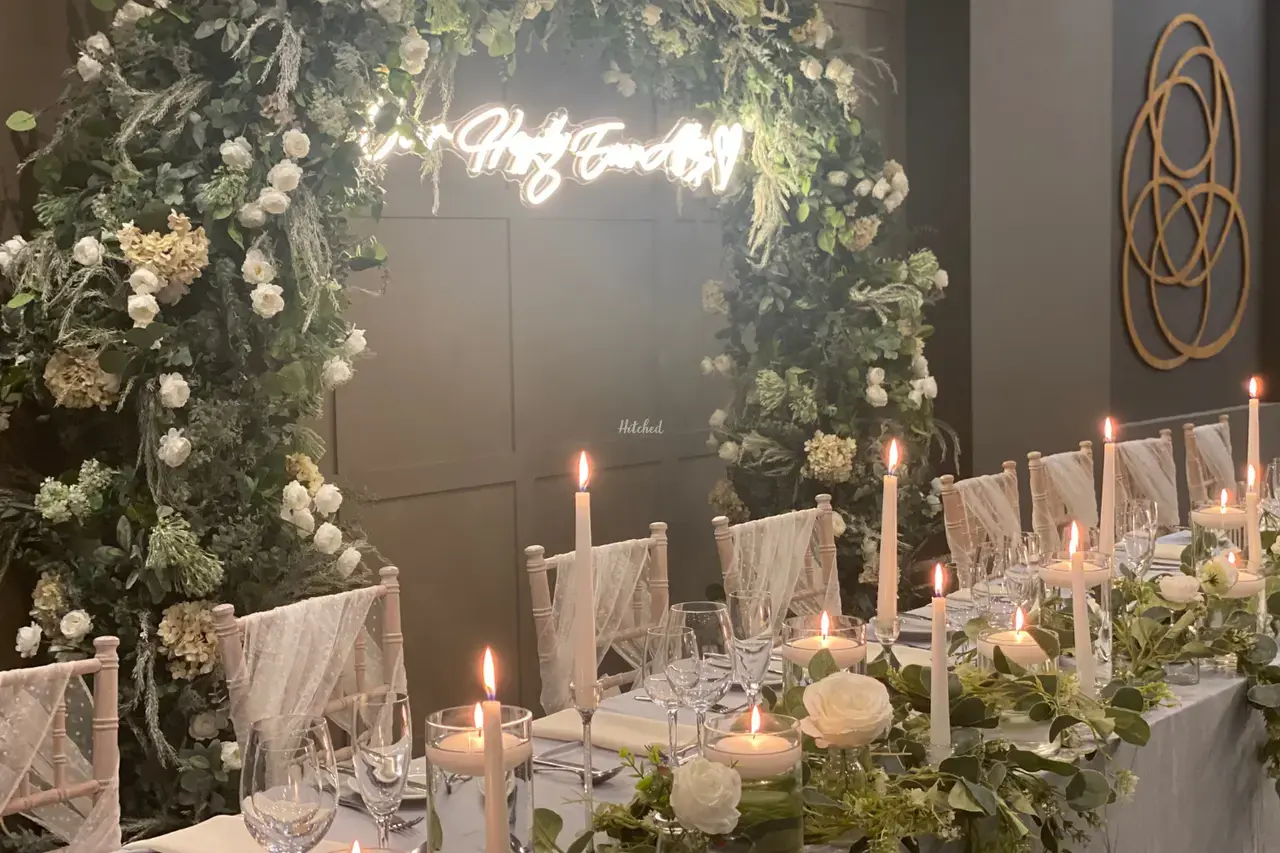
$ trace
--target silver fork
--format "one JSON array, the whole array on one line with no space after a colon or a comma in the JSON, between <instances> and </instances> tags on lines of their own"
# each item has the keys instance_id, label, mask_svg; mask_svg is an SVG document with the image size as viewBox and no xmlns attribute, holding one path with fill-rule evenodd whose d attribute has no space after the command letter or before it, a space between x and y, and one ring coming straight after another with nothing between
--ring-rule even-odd
<instances>
[{"instance_id":1,"label":"silver fork","mask_svg":"<svg viewBox=\"0 0 1280 853\"><path fill-rule=\"evenodd\" d=\"M408 831L423 821L425 816L421 816L408 820L395 816L388 822L388 830L393 833L402 833ZM341 797L339 801L340 805L369 813L362 800L352 797Z\"/></svg>"}]
</instances>

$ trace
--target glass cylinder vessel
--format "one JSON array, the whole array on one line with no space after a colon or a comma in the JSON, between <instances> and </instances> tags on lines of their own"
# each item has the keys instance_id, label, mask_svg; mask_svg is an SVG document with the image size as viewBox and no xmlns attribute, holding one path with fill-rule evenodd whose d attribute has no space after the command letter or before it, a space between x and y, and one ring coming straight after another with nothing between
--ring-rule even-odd
<instances>
[{"instance_id":1,"label":"glass cylinder vessel","mask_svg":"<svg viewBox=\"0 0 1280 853\"><path fill-rule=\"evenodd\" d=\"M1018 626L1010 628L991 628L980 633L977 641L978 665L986 671L996 670L996 648L1005 659L1031 674L1045 674L1056 671L1056 663L1040 646L1034 636ZM1001 712L1001 720L994 736L1007 740L1022 749L1047 757L1058 752L1058 743L1049 739L1049 720L1035 721L1027 710L1008 709Z\"/></svg>"},{"instance_id":2,"label":"glass cylinder vessel","mask_svg":"<svg viewBox=\"0 0 1280 853\"><path fill-rule=\"evenodd\" d=\"M1231 501L1229 493L1224 491L1216 500L1198 502L1193 507L1189 515L1193 543L1199 543L1195 555L1202 558L1225 549L1234 549L1243 553L1247 543L1246 527L1247 515L1244 505Z\"/></svg>"},{"instance_id":3,"label":"glass cylinder vessel","mask_svg":"<svg viewBox=\"0 0 1280 853\"><path fill-rule=\"evenodd\" d=\"M783 622L781 655L784 669L784 690L810 683L808 669L813 657L823 650L829 651L839 668L860 673L864 671L867 654L865 622L855 617L845 616L829 617L825 612L819 615L791 617Z\"/></svg>"},{"instance_id":4,"label":"glass cylinder vessel","mask_svg":"<svg viewBox=\"0 0 1280 853\"><path fill-rule=\"evenodd\" d=\"M753 850L767 850L773 853L799 853L803 847L803 812L802 733L796 718L760 712L753 708L750 713L721 715L707 719L703 734L703 746L706 759L735 768L742 780L742 796L738 808L740 817L736 828L721 844L719 839L714 849L728 853L746 853Z\"/></svg>"},{"instance_id":5,"label":"glass cylinder vessel","mask_svg":"<svg viewBox=\"0 0 1280 853\"><path fill-rule=\"evenodd\" d=\"M1197 685L1200 681L1201 661L1197 658L1192 658L1184 661L1173 661L1163 665L1164 674L1166 682L1172 685L1186 686ZM1199 639L1199 631L1194 625L1189 627L1178 636L1176 642L1180 647Z\"/></svg>"},{"instance_id":6,"label":"glass cylinder vessel","mask_svg":"<svg viewBox=\"0 0 1280 853\"><path fill-rule=\"evenodd\" d=\"M480 705L450 707L429 714L426 721L426 750L428 815L434 824L438 820L439 832L430 832L423 850L429 853L466 847L483 848L483 839L475 843L466 840L483 834L485 801L484 792L485 765L484 740L477 716ZM533 850L534 789L533 785L532 712L523 708L504 705L500 708L503 746L503 771L509 811L510 845L512 849Z\"/></svg>"},{"instance_id":7,"label":"glass cylinder vessel","mask_svg":"<svg viewBox=\"0 0 1280 853\"><path fill-rule=\"evenodd\" d=\"M1095 683L1099 690L1111 681L1112 670L1112 618L1111 599L1114 562L1111 557L1095 550L1082 551L1086 611L1091 649L1095 662ZM1061 636L1069 638L1073 635L1074 611L1071 555L1065 550L1054 554L1051 560L1039 570L1044 589L1043 600L1038 620L1040 624L1058 631ZM1061 659L1057 662L1061 665L1065 662Z\"/></svg>"}]
</instances>

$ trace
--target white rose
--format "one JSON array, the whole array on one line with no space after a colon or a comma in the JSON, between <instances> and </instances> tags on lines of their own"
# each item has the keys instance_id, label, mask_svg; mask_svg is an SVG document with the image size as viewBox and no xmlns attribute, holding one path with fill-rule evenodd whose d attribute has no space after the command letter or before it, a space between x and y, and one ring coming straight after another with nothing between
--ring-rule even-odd
<instances>
[{"instance_id":1,"label":"white rose","mask_svg":"<svg viewBox=\"0 0 1280 853\"><path fill-rule=\"evenodd\" d=\"M293 480L284 487L282 494L282 505L287 511L309 508L311 497L309 491L306 486L297 480Z\"/></svg>"},{"instance_id":2,"label":"white rose","mask_svg":"<svg viewBox=\"0 0 1280 853\"><path fill-rule=\"evenodd\" d=\"M188 402L190 394L190 385L180 373L169 373L159 375L160 397L162 405L167 408L182 408Z\"/></svg>"},{"instance_id":3,"label":"white rose","mask_svg":"<svg viewBox=\"0 0 1280 853\"><path fill-rule=\"evenodd\" d=\"M714 429L723 426L727 418L727 412L721 409L716 409L709 418L709 426Z\"/></svg>"},{"instance_id":4,"label":"white rose","mask_svg":"<svg viewBox=\"0 0 1280 853\"><path fill-rule=\"evenodd\" d=\"M38 652L42 634L42 630L39 625L33 624L20 628L17 633L15 649L22 658L34 657Z\"/></svg>"},{"instance_id":5,"label":"white rose","mask_svg":"<svg viewBox=\"0 0 1280 853\"><path fill-rule=\"evenodd\" d=\"M189 723L189 735L193 738L199 740L210 740L218 734L218 726L216 716L211 712L206 711L193 716Z\"/></svg>"},{"instance_id":6,"label":"white rose","mask_svg":"<svg viewBox=\"0 0 1280 853\"><path fill-rule=\"evenodd\" d=\"M887 733L892 723L893 711L888 692L882 683L874 678L841 670L807 687L802 699L809 716L800 721L801 729L816 740L820 749L829 746L852 748L866 746Z\"/></svg>"},{"instance_id":7,"label":"white rose","mask_svg":"<svg viewBox=\"0 0 1280 853\"><path fill-rule=\"evenodd\" d=\"M700 364L701 371L703 375L711 375L715 370L714 364L711 358L707 357L703 357Z\"/></svg>"},{"instance_id":8,"label":"white rose","mask_svg":"<svg viewBox=\"0 0 1280 853\"><path fill-rule=\"evenodd\" d=\"M901 193L894 191L889 194L884 200L885 211L891 213L899 207L906 198Z\"/></svg>"},{"instance_id":9,"label":"white rose","mask_svg":"<svg viewBox=\"0 0 1280 853\"><path fill-rule=\"evenodd\" d=\"M174 468L181 466L188 458L192 449L191 441L183 436L183 430L171 428L160 440L158 455L161 461L169 467Z\"/></svg>"},{"instance_id":10,"label":"white rose","mask_svg":"<svg viewBox=\"0 0 1280 853\"><path fill-rule=\"evenodd\" d=\"M733 364L731 358L726 354L719 354L712 361L715 371L725 376L730 375Z\"/></svg>"},{"instance_id":11,"label":"white rose","mask_svg":"<svg viewBox=\"0 0 1280 853\"><path fill-rule=\"evenodd\" d=\"M337 568L340 574L344 577L349 577L359 565L361 560L361 553L354 547L348 547L339 556L336 562Z\"/></svg>"},{"instance_id":12,"label":"white rose","mask_svg":"<svg viewBox=\"0 0 1280 853\"><path fill-rule=\"evenodd\" d=\"M284 152L289 158L298 159L305 158L310 152L310 139L306 133L296 129L291 129L283 135L282 143Z\"/></svg>"},{"instance_id":13,"label":"white rose","mask_svg":"<svg viewBox=\"0 0 1280 853\"><path fill-rule=\"evenodd\" d=\"M91 266L101 263L103 255L103 246L95 237L87 236L77 241L73 248L73 259L83 266Z\"/></svg>"},{"instance_id":14,"label":"white rose","mask_svg":"<svg viewBox=\"0 0 1280 853\"><path fill-rule=\"evenodd\" d=\"M128 315L134 322L134 328L144 328L148 326L154 321L160 310L156 297L150 294L133 294L128 297Z\"/></svg>"},{"instance_id":15,"label":"white rose","mask_svg":"<svg viewBox=\"0 0 1280 853\"><path fill-rule=\"evenodd\" d=\"M865 197L870 194L874 186L874 182L867 178L860 181L854 188L854 194L860 197Z\"/></svg>"},{"instance_id":16,"label":"white rose","mask_svg":"<svg viewBox=\"0 0 1280 853\"><path fill-rule=\"evenodd\" d=\"M945 290L949 284L949 274L944 270L939 269L934 278L934 285L940 290Z\"/></svg>"},{"instance_id":17,"label":"white rose","mask_svg":"<svg viewBox=\"0 0 1280 853\"><path fill-rule=\"evenodd\" d=\"M276 276L276 269L264 253L257 249L249 249L242 265L242 275L249 284L270 284Z\"/></svg>"},{"instance_id":18,"label":"white rose","mask_svg":"<svg viewBox=\"0 0 1280 853\"><path fill-rule=\"evenodd\" d=\"M315 519L311 512L305 508L291 510L284 507L281 512L281 518L295 527L298 535L303 537L308 536L315 530Z\"/></svg>"},{"instance_id":19,"label":"white rose","mask_svg":"<svg viewBox=\"0 0 1280 853\"><path fill-rule=\"evenodd\" d=\"M929 363L927 358L922 355L917 355L912 362L912 372L918 378L923 378L929 376Z\"/></svg>"},{"instance_id":20,"label":"white rose","mask_svg":"<svg viewBox=\"0 0 1280 853\"><path fill-rule=\"evenodd\" d=\"M825 75L828 79L838 82L844 77L847 70L849 70L847 64L841 58L837 57L831 59L828 63L825 70Z\"/></svg>"},{"instance_id":21,"label":"white rose","mask_svg":"<svg viewBox=\"0 0 1280 853\"><path fill-rule=\"evenodd\" d=\"M260 284L254 288L250 295L253 309L255 313L264 318L270 318L276 315L286 306L282 296L283 290L279 285L269 284Z\"/></svg>"},{"instance_id":22,"label":"white rose","mask_svg":"<svg viewBox=\"0 0 1280 853\"><path fill-rule=\"evenodd\" d=\"M319 488L314 497L314 503L316 510L326 517L332 515L337 512L343 501L343 497L338 487L330 483L326 483Z\"/></svg>"},{"instance_id":23,"label":"white rose","mask_svg":"<svg viewBox=\"0 0 1280 853\"><path fill-rule=\"evenodd\" d=\"M103 64L93 57L86 53L82 53L79 57L76 65L77 71L85 82L91 82L100 77L103 69Z\"/></svg>"},{"instance_id":24,"label":"white rose","mask_svg":"<svg viewBox=\"0 0 1280 853\"><path fill-rule=\"evenodd\" d=\"M890 180L890 184L893 192L901 194L904 198L909 192L909 180L904 170L899 170L894 173Z\"/></svg>"},{"instance_id":25,"label":"white rose","mask_svg":"<svg viewBox=\"0 0 1280 853\"><path fill-rule=\"evenodd\" d=\"M342 351L345 356L352 357L361 354L366 350L367 346L366 334L363 329L353 328L348 334L342 345Z\"/></svg>"},{"instance_id":26,"label":"white rose","mask_svg":"<svg viewBox=\"0 0 1280 853\"><path fill-rule=\"evenodd\" d=\"M335 554L342 545L342 535L339 528L328 522L324 522L316 529L313 540L313 546L322 553L329 555Z\"/></svg>"},{"instance_id":27,"label":"white rose","mask_svg":"<svg viewBox=\"0 0 1280 853\"><path fill-rule=\"evenodd\" d=\"M922 405L923 399L923 391L913 385L908 394L908 400L912 405L914 407L918 408Z\"/></svg>"},{"instance_id":28,"label":"white rose","mask_svg":"<svg viewBox=\"0 0 1280 853\"><path fill-rule=\"evenodd\" d=\"M869 404L873 407L884 407L888 402L888 395L886 390L882 387L878 385L869 385L865 392L865 396Z\"/></svg>"},{"instance_id":29,"label":"white rose","mask_svg":"<svg viewBox=\"0 0 1280 853\"><path fill-rule=\"evenodd\" d=\"M927 399L936 399L938 392L938 388L936 378L932 376L927 376L914 381L920 383L919 388Z\"/></svg>"},{"instance_id":30,"label":"white rose","mask_svg":"<svg viewBox=\"0 0 1280 853\"><path fill-rule=\"evenodd\" d=\"M85 43L85 47L99 53L108 54L112 53L112 47L110 41L107 36L100 32L98 32L88 38Z\"/></svg>"},{"instance_id":31,"label":"white rose","mask_svg":"<svg viewBox=\"0 0 1280 853\"><path fill-rule=\"evenodd\" d=\"M837 187L843 187L848 184L849 176L847 172L837 170L828 173L826 177L828 183Z\"/></svg>"},{"instance_id":32,"label":"white rose","mask_svg":"<svg viewBox=\"0 0 1280 853\"><path fill-rule=\"evenodd\" d=\"M811 81L815 81L821 78L823 71L822 63L818 60L812 57L806 57L800 64L800 69L803 75Z\"/></svg>"},{"instance_id":33,"label":"white rose","mask_svg":"<svg viewBox=\"0 0 1280 853\"><path fill-rule=\"evenodd\" d=\"M9 265L13 262L26 246L26 242L24 238L20 236L16 236L4 242L0 249L0 272L7 271Z\"/></svg>"},{"instance_id":34,"label":"white rose","mask_svg":"<svg viewBox=\"0 0 1280 853\"><path fill-rule=\"evenodd\" d=\"M884 200L891 190L889 182L882 177L874 183L871 193L872 197L878 200Z\"/></svg>"},{"instance_id":35,"label":"white rose","mask_svg":"<svg viewBox=\"0 0 1280 853\"><path fill-rule=\"evenodd\" d=\"M129 278L129 282L135 294L156 294L165 287L165 283L152 269L145 267L139 267L133 271Z\"/></svg>"},{"instance_id":36,"label":"white rose","mask_svg":"<svg viewBox=\"0 0 1280 853\"><path fill-rule=\"evenodd\" d=\"M89 633L92 628L92 619L84 610L72 610L63 616L59 625L60 631L65 638L73 642L77 642Z\"/></svg>"},{"instance_id":37,"label":"white rose","mask_svg":"<svg viewBox=\"0 0 1280 853\"><path fill-rule=\"evenodd\" d=\"M289 198L285 193L277 189L267 187L262 190L258 199L257 204L262 210L271 215L280 215L286 212L289 206Z\"/></svg>"},{"instance_id":38,"label":"white rose","mask_svg":"<svg viewBox=\"0 0 1280 853\"><path fill-rule=\"evenodd\" d=\"M221 743L220 758L223 770L239 770L243 767L238 742L232 741L230 742Z\"/></svg>"},{"instance_id":39,"label":"white rose","mask_svg":"<svg viewBox=\"0 0 1280 853\"><path fill-rule=\"evenodd\" d=\"M661 8L653 4L647 4L643 10L642 17L645 24L651 27L657 26L660 21L663 11Z\"/></svg>"},{"instance_id":40,"label":"white rose","mask_svg":"<svg viewBox=\"0 0 1280 853\"><path fill-rule=\"evenodd\" d=\"M738 461L741 455L741 449L739 445L732 441L727 441L720 445L718 452L719 457L723 460L730 463L734 463Z\"/></svg>"},{"instance_id":41,"label":"white rose","mask_svg":"<svg viewBox=\"0 0 1280 853\"><path fill-rule=\"evenodd\" d=\"M884 369L880 367L873 367L868 370L867 380L869 385L875 386L882 385L885 380L886 375Z\"/></svg>"},{"instance_id":42,"label":"white rose","mask_svg":"<svg viewBox=\"0 0 1280 853\"><path fill-rule=\"evenodd\" d=\"M429 52L429 42L414 32L405 37L400 44L400 55L402 69L412 76L418 76L424 71Z\"/></svg>"},{"instance_id":43,"label":"white rose","mask_svg":"<svg viewBox=\"0 0 1280 853\"><path fill-rule=\"evenodd\" d=\"M238 170L247 170L253 166L253 155L251 147L246 138L242 136L228 141L224 141L219 148L219 152L224 164L230 168Z\"/></svg>"},{"instance_id":44,"label":"white rose","mask_svg":"<svg viewBox=\"0 0 1280 853\"><path fill-rule=\"evenodd\" d=\"M152 10L132 0L128 0L118 11L113 19L113 27L122 29L131 27L144 18L152 14Z\"/></svg>"},{"instance_id":45,"label":"white rose","mask_svg":"<svg viewBox=\"0 0 1280 853\"><path fill-rule=\"evenodd\" d=\"M246 228L254 229L262 227L266 223L267 213L258 202L248 202L241 207L237 216L240 225Z\"/></svg>"},{"instance_id":46,"label":"white rose","mask_svg":"<svg viewBox=\"0 0 1280 853\"><path fill-rule=\"evenodd\" d=\"M322 370L322 381L325 388L331 390L348 382L354 374L350 365L345 359L335 356L326 361Z\"/></svg>"},{"instance_id":47,"label":"white rose","mask_svg":"<svg viewBox=\"0 0 1280 853\"><path fill-rule=\"evenodd\" d=\"M835 537L840 537L847 531L847 524L843 516L839 511L832 510L832 523L833 533Z\"/></svg>"},{"instance_id":48,"label":"white rose","mask_svg":"<svg viewBox=\"0 0 1280 853\"><path fill-rule=\"evenodd\" d=\"M303 174L302 169L289 159L283 159L269 170L267 178L272 187L282 192L290 192L296 189Z\"/></svg>"},{"instance_id":49,"label":"white rose","mask_svg":"<svg viewBox=\"0 0 1280 853\"><path fill-rule=\"evenodd\" d=\"M741 776L732 768L701 757L697 757L677 767L673 775L670 803L676 818L685 829L698 831L711 835L724 835L736 829L740 815L737 807L741 798Z\"/></svg>"},{"instance_id":50,"label":"white rose","mask_svg":"<svg viewBox=\"0 0 1280 853\"><path fill-rule=\"evenodd\" d=\"M1161 577L1159 581L1159 589L1161 597L1173 604L1184 605L1201 599L1200 582L1194 577L1179 572Z\"/></svg>"}]
</instances>

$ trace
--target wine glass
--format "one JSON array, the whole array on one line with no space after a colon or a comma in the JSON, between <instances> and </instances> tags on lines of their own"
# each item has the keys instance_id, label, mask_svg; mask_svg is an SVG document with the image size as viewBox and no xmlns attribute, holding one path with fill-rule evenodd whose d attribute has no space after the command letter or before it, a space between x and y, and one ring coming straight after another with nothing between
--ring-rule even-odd
<instances>
[{"instance_id":1,"label":"wine glass","mask_svg":"<svg viewBox=\"0 0 1280 853\"><path fill-rule=\"evenodd\" d=\"M730 592L726 598L732 635L733 662L737 678L746 693L749 706L756 706L769 666L773 648L773 615L771 595L764 591Z\"/></svg>"},{"instance_id":2,"label":"wine glass","mask_svg":"<svg viewBox=\"0 0 1280 853\"><path fill-rule=\"evenodd\" d=\"M724 602L699 601L671 605L667 620L667 634L683 636L684 628L692 631L692 638L682 642L679 658L669 659L666 669L670 683L683 704L695 710L699 751L702 747L702 730L707 710L725 696L731 685L733 673L732 656L732 635L727 606Z\"/></svg>"},{"instance_id":3,"label":"wine glass","mask_svg":"<svg viewBox=\"0 0 1280 853\"><path fill-rule=\"evenodd\" d=\"M412 734L409 698L405 693L390 691L385 693L359 695L354 697L352 739L354 773L360 795L377 828L380 848L388 848L389 825L392 817L399 809L408 775L412 744Z\"/></svg>"},{"instance_id":4,"label":"wine glass","mask_svg":"<svg viewBox=\"0 0 1280 853\"><path fill-rule=\"evenodd\" d=\"M338 772L327 723L322 716L281 716L263 719L253 724L247 739L240 783L241 808L246 828L257 843L270 853L308 853L321 842L334 820L339 797Z\"/></svg>"},{"instance_id":5,"label":"wine glass","mask_svg":"<svg viewBox=\"0 0 1280 853\"><path fill-rule=\"evenodd\" d=\"M1038 571L1044 560L1044 546L1040 534L1033 532L1024 532L1015 543L1005 575L1006 590L1015 607L1022 607L1027 614L1033 610L1036 597L1036 587L1039 580Z\"/></svg>"},{"instance_id":6,"label":"wine glass","mask_svg":"<svg viewBox=\"0 0 1280 853\"><path fill-rule=\"evenodd\" d=\"M1124 504L1123 524L1125 553L1134 570L1136 577L1142 579L1150 565L1151 558L1154 552L1156 536L1157 510L1155 501L1147 499L1130 499Z\"/></svg>"},{"instance_id":7,"label":"wine glass","mask_svg":"<svg viewBox=\"0 0 1280 853\"><path fill-rule=\"evenodd\" d=\"M681 660L687 650L691 654L696 654L696 644L692 629L684 628L669 634L665 626L647 628L641 670L641 682L648 697L667 711L669 744L668 762L671 767L678 765L678 712L683 702L668 678L667 669L669 662Z\"/></svg>"}]
</instances>

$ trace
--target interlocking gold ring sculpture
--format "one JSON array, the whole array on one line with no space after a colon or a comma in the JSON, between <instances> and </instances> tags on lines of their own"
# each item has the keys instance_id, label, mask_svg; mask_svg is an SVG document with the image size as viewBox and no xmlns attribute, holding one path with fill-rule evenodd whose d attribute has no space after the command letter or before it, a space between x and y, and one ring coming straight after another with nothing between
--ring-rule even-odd
<instances>
[{"instance_id":1,"label":"interlocking gold ring sculpture","mask_svg":"<svg viewBox=\"0 0 1280 853\"><path fill-rule=\"evenodd\" d=\"M1203 20L1186 13L1171 21L1157 44L1148 77L1147 96L1130 133L1122 171L1122 205L1125 240L1122 275L1123 305L1129 335L1140 356L1151 366L1165 370L1176 368L1190 359L1207 359L1221 352L1236 334L1246 306L1250 282L1250 251L1246 220L1238 200L1241 172L1237 109L1229 76ZM1195 97L1207 126L1207 143L1201 158L1187 168L1174 162L1166 150L1163 136L1170 100L1178 87L1184 87ZM1213 280L1214 269L1237 227L1241 256L1237 303L1229 327L1207 340L1211 298L1216 286L1220 296L1225 283ZM1161 291L1168 288L1200 288L1202 308L1195 336L1183 341L1169 325L1161 308ZM1197 29L1202 43L1190 48L1173 64L1164 80L1157 79L1170 35L1184 25ZM1135 324L1135 299L1149 299L1156 327L1163 339L1160 349L1173 355L1156 355L1143 340ZM1167 242L1174 218L1189 219L1195 238L1181 260ZM1151 147L1151 175L1139 190L1136 185L1145 176L1132 174L1135 149L1149 135ZM1212 77L1208 87L1188 75L1188 65L1201 56L1208 64ZM1229 183L1223 178L1219 143L1224 133L1230 133ZM1150 246L1138 246L1140 236L1150 233ZM1139 233L1143 216L1149 225ZM1216 218L1221 232L1214 234Z\"/></svg>"}]
</instances>

